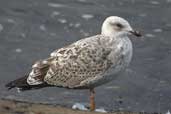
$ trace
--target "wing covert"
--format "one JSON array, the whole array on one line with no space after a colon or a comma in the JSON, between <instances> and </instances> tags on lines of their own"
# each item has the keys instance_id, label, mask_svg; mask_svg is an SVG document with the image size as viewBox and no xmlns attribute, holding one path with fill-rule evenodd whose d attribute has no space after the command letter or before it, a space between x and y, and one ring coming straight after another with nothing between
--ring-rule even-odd
<instances>
[{"instance_id":1,"label":"wing covert","mask_svg":"<svg viewBox=\"0 0 171 114\"><path fill-rule=\"evenodd\" d=\"M80 86L81 82L84 81L89 78L93 78L107 70L112 64L110 60L107 59L107 57L110 53L110 49L107 50L102 47L101 45L97 44L90 43L84 42L77 42L73 44L72 44L67 47L57 50L50 55L54 57L54 59L51 63L51 65L44 80L49 84L53 85L66 87L71 88L77 87Z\"/></svg>"}]
</instances>

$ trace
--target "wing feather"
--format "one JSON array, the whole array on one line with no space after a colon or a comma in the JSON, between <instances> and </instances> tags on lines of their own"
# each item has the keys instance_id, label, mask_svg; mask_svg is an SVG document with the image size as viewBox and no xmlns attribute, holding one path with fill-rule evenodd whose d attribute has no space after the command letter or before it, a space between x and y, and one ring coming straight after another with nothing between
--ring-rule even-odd
<instances>
[{"instance_id":1,"label":"wing feather","mask_svg":"<svg viewBox=\"0 0 171 114\"><path fill-rule=\"evenodd\" d=\"M107 59L107 57L110 53L111 50L109 49L104 48L100 43L99 45L99 41L92 42L92 39L91 41L87 40L84 39L68 46L69 47L62 48L53 52L51 55L54 58L44 79L47 83L53 85L66 87L71 88L82 86L81 83L82 82L88 79L92 78L92 79L99 75L100 74L104 73L112 64L110 60ZM99 40L98 36L95 40Z\"/></svg>"},{"instance_id":2,"label":"wing feather","mask_svg":"<svg viewBox=\"0 0 171 114\"><path fill-rule=\"evenodd\" d=\"M38 85L44 83L44 78L47 73L48 69L49 71L50 61L53 59L51 58L47 58L49 59L41 60L37 61L32 67L32 69L27 79L27 83L30 85Z\"/></svg>"}]
</instances>

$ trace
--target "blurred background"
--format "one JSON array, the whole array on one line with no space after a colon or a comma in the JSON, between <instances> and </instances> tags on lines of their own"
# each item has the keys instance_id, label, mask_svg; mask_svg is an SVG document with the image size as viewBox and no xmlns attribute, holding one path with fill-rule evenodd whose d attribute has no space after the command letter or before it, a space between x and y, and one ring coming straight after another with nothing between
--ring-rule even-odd
<instances>
[{"instance_id":1,"label":"blurred background","mask_svg":"<svg viewBox=\"0 0 171 114\"><path fill-rule=\"evenodd\" d=\"M133 28L142 31L143 38L139 39L135 38L131 38L134 48L134 54L132 62L130 66L126 71L125 74L120 76L115 80L103 86L96 88L96 97L97 107L103 107L110 111L123 110L125 111L166 112L170 109L171 110L171 52L171 0L0 0L0 98L5 98L40 103L47 103L70 107L77 102L88 102L88 97L89 93L88 90L70 90L59 88L46 88L38 90L34 90L21 93L17 93L15 89L11 91L7 91L4 85L10 81L22 76L30 71L32 64L37 60L48 57L53 50L71 43L82 38L100 33L102 23L106 17L113 15L121 16L130 22Z\"/></svg>"}]
</instances>

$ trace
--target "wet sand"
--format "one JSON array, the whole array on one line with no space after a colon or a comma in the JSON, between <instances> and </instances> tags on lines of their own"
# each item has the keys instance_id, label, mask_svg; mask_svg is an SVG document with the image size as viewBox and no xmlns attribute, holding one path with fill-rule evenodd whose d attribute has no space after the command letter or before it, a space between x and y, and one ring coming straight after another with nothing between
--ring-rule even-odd
<instances>
[{"instance_id":1,"label":"wet sand","mask_svg":"<svg viewBox=\"0 0 171 114\"><path fill-rule=\"evenodd\" d=\"M50 105L46 104L39 104L24 102L12 100L6 100L2 99L4 100L0 100L0 110L1 114L157 114L159 113L154 113L138 112L127 112L119 111L107 113L94 112L88 111L84 111L74 110L67 108L59 106Z\"/></svg>"}]
</instances>

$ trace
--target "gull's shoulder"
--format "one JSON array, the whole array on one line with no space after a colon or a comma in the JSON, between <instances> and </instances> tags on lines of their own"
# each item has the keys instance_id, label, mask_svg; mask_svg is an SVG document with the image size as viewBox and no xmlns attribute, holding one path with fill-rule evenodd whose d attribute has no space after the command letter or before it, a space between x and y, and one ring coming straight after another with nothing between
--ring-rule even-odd
<instances>
[{"instance_id":1,"label":"gull's shoulder","mask_svg":"<svg viewBox=\"0 0 171 114\"><path fill-rule=\"evenodd\" d=\"M87 47L91 45L95 45L94 46L99 44L101 42L99 42L101 38L102 38L106 37L100 34L99 34L97 35L96 35L84 38L72 43L71 44L58 49L57 49L50 54L51 57L54 57L58 55L66 50L71 50L76 48L80 48Z\"/></svg>"}]
</instances>

